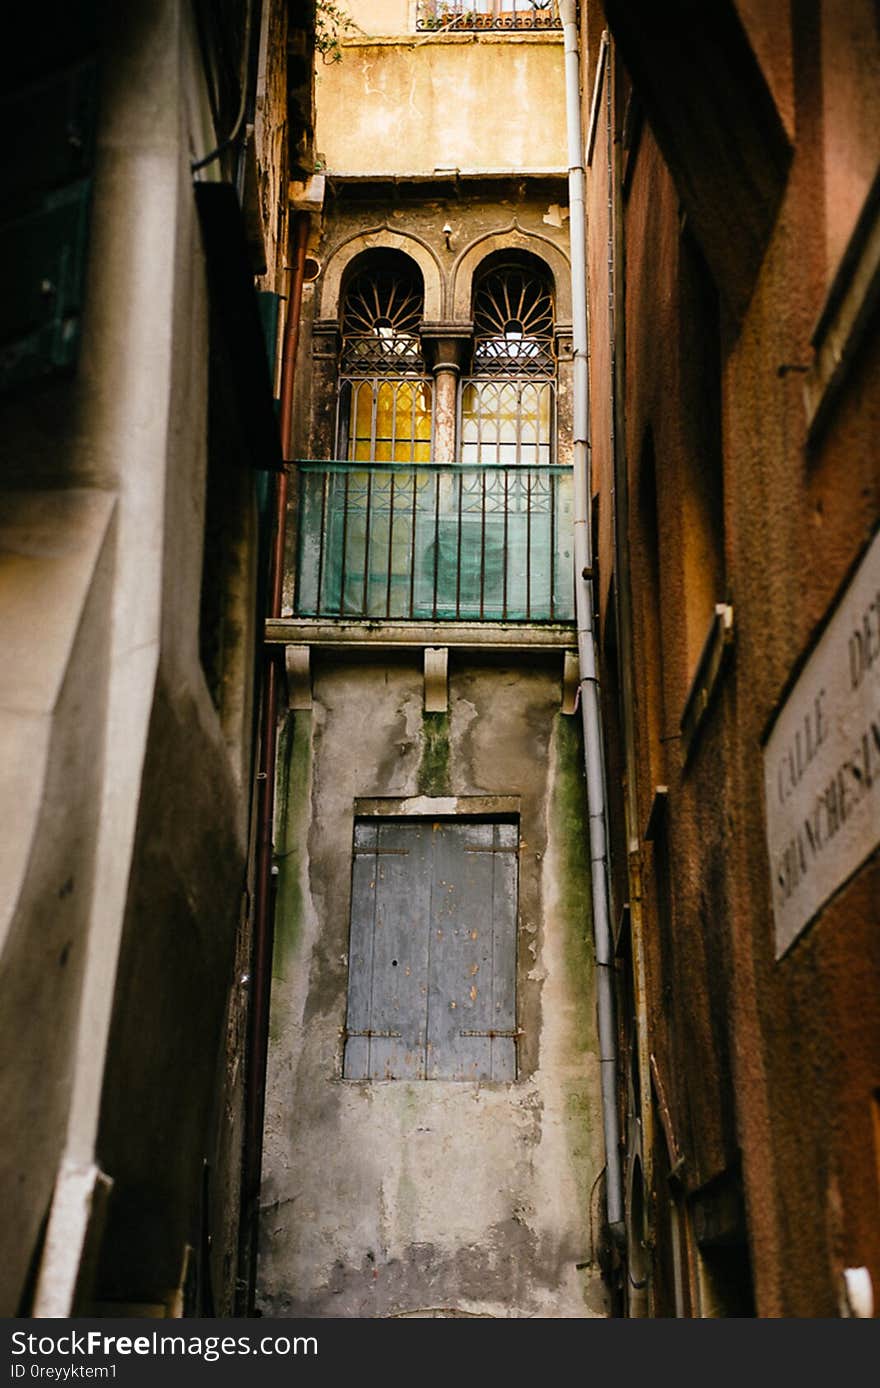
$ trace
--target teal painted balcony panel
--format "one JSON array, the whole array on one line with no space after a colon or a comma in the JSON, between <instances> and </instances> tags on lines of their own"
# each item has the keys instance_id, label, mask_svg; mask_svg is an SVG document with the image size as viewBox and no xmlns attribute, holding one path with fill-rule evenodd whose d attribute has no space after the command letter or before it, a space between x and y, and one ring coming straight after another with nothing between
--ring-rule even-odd
<instances>
[{"instance_id":1,"label":"teal painted balcony panel","mask_svg":"<svg viewBox=\"0 0 880 1388\"><path fill-rule=\"evenodd\" d=\"M571 470L565 467L491 466L309 462L298 465L299 539L295 612L297 616L354 619L562 622L574 619L572 564L573 499Z\"/></svg>"}]
</instances>

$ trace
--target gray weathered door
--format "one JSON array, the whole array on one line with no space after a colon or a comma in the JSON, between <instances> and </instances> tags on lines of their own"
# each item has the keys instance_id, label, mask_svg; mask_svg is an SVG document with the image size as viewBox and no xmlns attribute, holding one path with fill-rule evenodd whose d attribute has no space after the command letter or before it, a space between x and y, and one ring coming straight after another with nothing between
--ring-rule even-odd
<instances>
[{"instance_id":1,"label":"gray weathered door","mask_svg":"<svg viewBox=\"0 0 880 1388\"><path fill-rule=\"evenodd\" d=\"M517 872L518 829L515 824L426 820L359 820L355 827L347 1032L343 1075L353 1079L514 1079L516 1074L515 1005Z\"/></svg>"}]
</instances>

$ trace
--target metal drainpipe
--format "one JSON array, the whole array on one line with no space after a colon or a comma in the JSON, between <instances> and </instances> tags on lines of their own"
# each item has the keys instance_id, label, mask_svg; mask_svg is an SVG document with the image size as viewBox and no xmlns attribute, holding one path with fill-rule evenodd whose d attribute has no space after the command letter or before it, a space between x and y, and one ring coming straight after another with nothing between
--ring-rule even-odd
<instances>
[{"instance_id":1,"label":"metal drainpipe","mask_svg":"<svg viewBox=\"0 0 880 1388\"><path fill-rule=\"evenodd\" d=\"M586 254L585 176L581 122L578 42L575 0L559 0L564 36L569 179L571 267L573 310L573 350L574 556L581 708L584 734L591 868L594 941L597 972L597 1001L601 1084L606 1170L606 1197L608 1225L613 1237L622 1243L624 1231L617 1094L617 1043L615 1014L613 941L609 908L605 779L598 684L596 643L593 622L593 551L590 518L591 466L589 435L589 391Z\"/></svg>"},{"instance_id":2,"label":"metal drainpipe","mask_svg":"<svg viewBox=\"0 0 880 1388\"><path fill-rule=\"evenodd\" d=\"M281 682L280 653L271 650L265 653L263 699L260 744L256 878L246 1082L245 1142L242 1175L242 1211L247 1251L246 1279L249 1315L253 1310L258 1242L258 1226L272 962L274 939L274 913L272 869L278 693ZM291 435L294 376L299 335L306 252L310 222L309 214L298 214L294 226L294 256L283 350L279 428L283 463L291 461ZM287 501L287 466L278 475L275 536L270 561L269 617L280 617L282 609Z\"/></svg>"}]
</instances>

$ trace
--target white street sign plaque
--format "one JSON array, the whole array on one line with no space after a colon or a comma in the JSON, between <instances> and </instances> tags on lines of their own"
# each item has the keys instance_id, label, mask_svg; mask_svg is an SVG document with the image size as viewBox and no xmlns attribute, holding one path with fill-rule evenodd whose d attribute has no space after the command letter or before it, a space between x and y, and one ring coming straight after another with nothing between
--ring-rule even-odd
<instances>
[{"instance_id":1,"label":"white street sign plaque","mask_svg":"<svg viewBox=\"0 0 880 1388\"><path fill-rule=\"evenodd\" d=\"M764 765L767 835L772 884L777 958L783 954L828 901L880 844L880 533L876 534L779 713L764 747Z\"/></svg>"}]
</instances>

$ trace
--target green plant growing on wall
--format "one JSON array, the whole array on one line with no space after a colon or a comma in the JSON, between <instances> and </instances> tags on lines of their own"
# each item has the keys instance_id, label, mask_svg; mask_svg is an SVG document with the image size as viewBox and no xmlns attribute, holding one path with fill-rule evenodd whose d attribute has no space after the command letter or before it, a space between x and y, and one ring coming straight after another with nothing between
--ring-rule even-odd
<instances>
[{"instance_id":1,"label":"green plant growing on wall","mask_svg":"<svg viewBox=\"0 0 880 1388\"><path fill-rule=\"evenodd\" d=\"M358 28L348 12L333 0L317 0L315 18L315 51L321 55L323 63L335 63L342 60L341 39Z\"/></svg>"}]
</instances>

